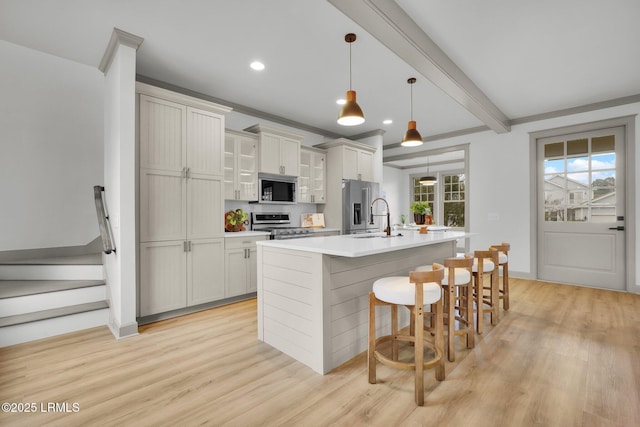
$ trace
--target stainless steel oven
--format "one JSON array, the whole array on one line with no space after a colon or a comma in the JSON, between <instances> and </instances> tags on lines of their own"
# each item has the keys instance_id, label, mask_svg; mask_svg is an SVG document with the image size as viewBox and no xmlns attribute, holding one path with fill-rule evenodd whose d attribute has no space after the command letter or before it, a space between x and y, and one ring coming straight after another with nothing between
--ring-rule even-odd
<instances>
[{"instance_id":1,"label":"stainless steel oven","mask_svg":"<svg viewBox=\"0 0 640 427\"><path fill-rule=\"evenodd\" d=\"M275 213L252 213L251 229L255 231L266 231L271 232L270 239L275 240L294 239L296 238L311 237L313 232L307 228L291 226L290 216L288 213L280 212Z\"/></svg>"}]
</instances>

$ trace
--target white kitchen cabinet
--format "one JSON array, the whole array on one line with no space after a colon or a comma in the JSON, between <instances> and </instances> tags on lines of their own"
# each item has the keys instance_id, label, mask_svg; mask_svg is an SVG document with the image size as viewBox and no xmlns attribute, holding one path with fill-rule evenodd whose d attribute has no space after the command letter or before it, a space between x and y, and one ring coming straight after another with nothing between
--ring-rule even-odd
<instances>
[{"instance_id":1,"label":"white kitchen cabinet","mask_svg":"<svg viewBox=\"0 0 640 427\"><path fill-rule=\"evenodd\" d=\"M140 184L139 192L140 266L140 291L139 314L145 316L196 305L224 298L224 282L220 279L224 268L224 230L223 163L224 114L230 110L222 106L138 83L139 105Z\"/></svg>"},{"instance_id":2,"label":"white kitchen cabinet","mask_svg":"<svg viewBox=\"0 0 640 427\"><path fill-rule=\"evenodd\" d=\"M266 240L269 236L253 236L235 237L225 237L225 256L224 258L226 267L225 274L225 297L229 297L241 295L257 291L257 251L256 242L260 240Z\"/></svg>"},{"instance_id":3,"label":"white kitchen cabinet","mask_svg":"<svg viewBox=\"0 0 640 427\"><path fill-rule=\"evenodd\" d=\"M371 151L349 146L343 146L343 163L342 177L345 179L350 179L366 181L373 181L373 154Z\"/></svg>"},{"instance_id":4,"label":"white kitchen cabinet","mask_svg":"<svg viewBox=\"0 0 640 427\"><path fill-rule=\"evenodd\" d=\"M245 129L245 131L259 134L259 172L274 174L294 176L299 176L299 171L300 149L302 136L287 131L258 124Z\"/></svg>"},{"instance_id":5,"label":"white kitchen cabinet","mask_svg":"<svg viewBox=\"0 0 640 427\"><path fill-rule=\"evenodd\" d=\"M326 155L324 151L314 149L306 147L302 147L300 153L300 173L298 180L297 198L299 203L325 203L326 183Z\"/></svg>"},{"instance_id":6,"label":"white kitchen cabinet","mask_svg":"<svg viewBox=\"0 0 640 427\"><path fill-rule=\"evenodd\" d=\"M226 130L225 134L224 157L224 196L225 200L233 200L258 201L258 139L257 135L245 132L230 130Z\"/></svg>"},{"instance_id":7,"label":"white kitchen cabinet","mask_svg":"<svg viewBox=\"0 0 640 427\"><path fill-rule=\"evenodd\" d=\"M140 316L146 316L184 308L224 298L225 288L219 273L224 270L224 238L140 243Z\"/></svg>"}]
</instances>

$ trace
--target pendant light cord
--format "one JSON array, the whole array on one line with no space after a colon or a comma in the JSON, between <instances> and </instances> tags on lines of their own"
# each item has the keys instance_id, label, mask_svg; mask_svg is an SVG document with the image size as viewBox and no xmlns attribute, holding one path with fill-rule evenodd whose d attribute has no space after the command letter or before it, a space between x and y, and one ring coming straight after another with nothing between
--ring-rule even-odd
<instances>
[{"instance_id":1,"label":"pendant light cord","mask_svg":"<svg viewBox=\"0 0 640 427\"><path fill-rule=\"evenodd\" d=\"M350 42L349 45L349 89L351 92L352 88L352 68L351 70L352 64L352 52L351 45L352 47L352 42Z\"/></svg>"},{"instance_id":2,"label":"pendant light cord","mask_svg":"<svg viewBox=\"0 0 640 427\"><path fill-rule=\"evenodd\" d=\"M410 116L412 122L413 120L413 83L411 83L410 86Z\"/></svg>"}]
</instances>

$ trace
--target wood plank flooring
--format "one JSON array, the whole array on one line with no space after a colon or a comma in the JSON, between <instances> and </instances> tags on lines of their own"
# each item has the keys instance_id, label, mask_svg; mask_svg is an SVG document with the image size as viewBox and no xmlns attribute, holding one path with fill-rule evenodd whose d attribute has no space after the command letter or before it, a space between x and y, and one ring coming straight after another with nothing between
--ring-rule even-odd
<instances>
[{"instance_id":1,"label":"wood plank flooring","mask_svg":"<svg viewBox=\"0 0 640 427\"><path fill-rule=\"evenodd\" d=\"M168 425L283 426L420 426L640 426L640 295L635 295L524 280L511 279L511 310L501 311L501 322L492 328L489 322L475 349L467 351L459 341L456 363L446 363L447 379L439 384L429 370L425 377L425 407L414 406L412 373L378 365L378 384L368 384L365 353L323 376L256 339L256 312L255 299L141 327L139 336L116 341L105 327L0 349L0 402L36 403L36 413L0 413L1 426L161 426ZM40 410L50 403L68 403L67 412Z\"/></svg>"}]
</instances>

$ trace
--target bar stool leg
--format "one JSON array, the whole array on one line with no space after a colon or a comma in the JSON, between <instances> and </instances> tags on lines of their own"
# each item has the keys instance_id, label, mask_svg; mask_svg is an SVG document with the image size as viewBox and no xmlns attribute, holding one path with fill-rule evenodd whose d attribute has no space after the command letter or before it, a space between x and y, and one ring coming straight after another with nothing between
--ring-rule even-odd
<instances>
[{"instance_id":1,"label":"bar stool leg","mask_svg":"<svg viewBox=\"0 0 640 427\"><path fill-rule=\"evenodd\" d=\"M499 293L499 270L497 264L496 267L491 274L490 279L491 294L490 298L491 302L491 324L496 325L499 320L499 302L500 298Z\"/></svg>"},{"instance_id":2,"label":"bar stool leg","mask_svg":"<svg viewBox=\"0 0 640 427\"><path fill-rule=\"evenodd\" d=\"M509 282L508 263L504 263L502 267L503 267L503 307L505 311L509 310Z\"/></svg>"},{"instance_id":3,"label":"bar stool leg","mask_svg":"<svg viewBox=\"0 0 640 427\"><path fill-rule=\"evenodd\" d=\"M435 376L438 381L443 381L445 378L445 371L444 348L443 316L443 304L441 299L436 304L436 309L435 346L442 356L440 358L438 364L435 369Z\"/></svg>"},{"instance_id":4,"label":"bar stool leg","mask_svg":"<svg viewBox=\"0 0 640 427\"><path fill-rule=\"evenodd\" d=\"M445 305L447 309L447 316L448 338L448 359L451 363L455 361L455 316L456 288L455 284L449 284L445 289L446 294ZM450 282L453 283L453 277Z\"/></svg>"},{"instance_id":5,"label":"bar stool leg","mask_svg":"<svg viewBox=\"0 0 640 427\"><path fill-rule=\"evenodd\" d=\"M373 292L370 292L369 297L369 326L368 349L368 380L370 384L376 384L376 371L375 348L375 343L376 339L375 334L375 296Z\"/></svg>"},{"instance_id":6,"label":"bar stool leg","mask_svg":"<svg viewBox=\"0 0 640 427\"><path fill-rule=\"evenodd\" d=\"M423 300L422 283L416 285L416 304L413 308L413 313L415 320L415 335L414 350L415 372L415 400L417 405L422 406L424 405L424 328L424 309Z\"/></svg>"},{"instance_id":7,"label":"bar stool leg","mask_svg":"<svg viewBox=\"0 0 640 427\"><path fill-rule=\"evenodd\" d=\"M484 289L483 280L484 282L483 274L477 273L474 277L474 297L476 304L477 322L477 333L482 335L483 331L483 297Z\"/></svg>"},{"instance_id":8,"label":"bar stool leg","mask_svg":"<svg viewBox=\"0 0 640 427\"><path fill-rule=\"evenodd\" d=\"M468 325L468 327L471 332L467 334L467 348L474 348L475 344L475 326L474 322L473 299L473 279L468 285L466 289L466 296L465 300L466 306L466 318Z\"/></svg>"},{"instance_id":9,"label":"bar stool leg","mask_svg":"<svg viewBox=\"0 0 640 427\"><path fill-rule=\"evenodd\" d=\"M391 305L391 333L394 338L392 344L392 360L398 360L398 342L395 338L398 336L398 305Z\"/></svg>"}]
</instances>

